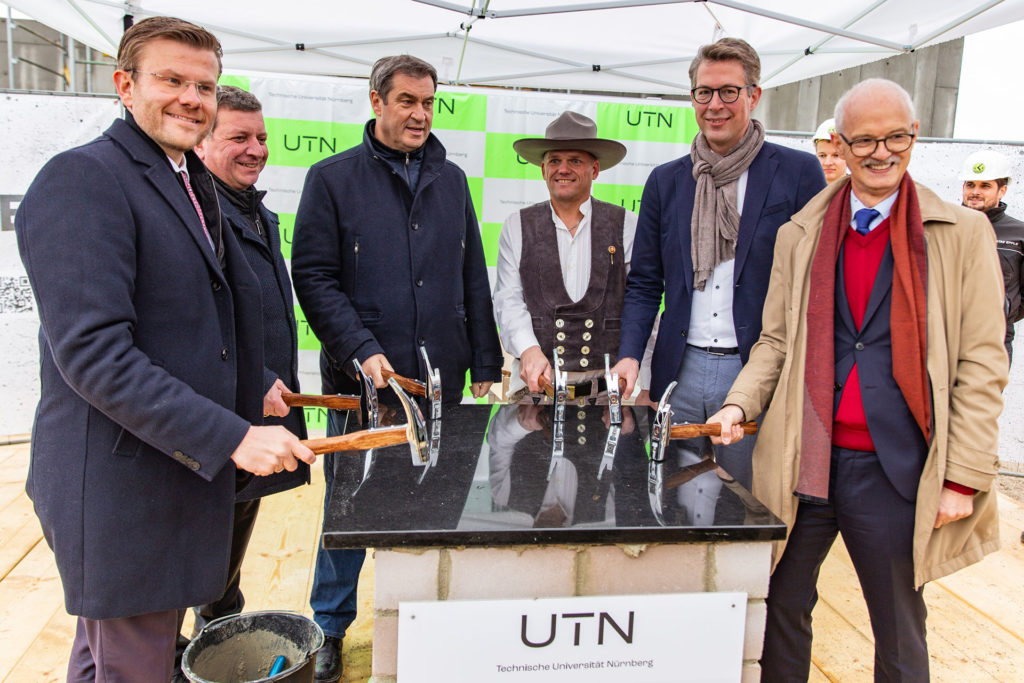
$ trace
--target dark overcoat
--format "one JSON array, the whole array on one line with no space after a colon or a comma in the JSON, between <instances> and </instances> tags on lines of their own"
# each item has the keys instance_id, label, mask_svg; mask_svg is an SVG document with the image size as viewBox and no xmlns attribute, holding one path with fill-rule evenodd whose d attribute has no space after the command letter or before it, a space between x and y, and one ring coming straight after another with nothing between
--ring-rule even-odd
<instances>
[{"instance_id":1,"label":"dark overcoat","mask_svg":"<svg viewBox=\"0 0 1024 683\"><path fill-rule=\"evenodd\" d=\"M467 369L474 381L499 381L502 358L492 311L490 290L480 233L465 173L446 159L444 147L432 133L425 142L416 192L374 151L369 123L362 144L314 164L307 174L296 218L292 260L293 281L302 311L322 345L324 392L354 393L359 387L350 376L352 358L361 363L374 354L384 353L397 373L408 376L424 378L418 346L426 346L432 365L440 369L445 401L460 401Z\"/></svg>"},{"instance_id":2,"label":"dark overcoat","mask_svg":"<svg viewBox=\"0 0 1024 683\"><path fill-rule=\"evenodd\" d=\"M288 271L280 247L279 221L277 215L266 208L260 200L258 207L259 218L267 233L267 240L255 232L239 208L218 188L221 208L226 230L229 226L238 240L240 247L260 286L262 303L264 368L263 375L263 395L280 378L292 392L299 392L297 339L293 295ZM291 472L285 471L265 477L253 477L238 495L238 500L247 500L287 490L308 482L310 478L309 466L299 460L297 469ZM293 408L287 417L265 417L262 423L266 425L281 425L302 439L306 439L307 431L302 408Z\"/></svg>"},{"instance_id":3,"label":"dark overcoat","mask_svg":"<svg viewBox=\"0 0 1024 683\"><path fill-rule=\"evenodd\" d=\"M623 307L622 328L619 356L641 359L664 293L664 308L652 361L651 395L657 398L678 375L689 328L693 289L693 263L691 253L691 223L696 187L690 155L657 167L649 176L643 192ZM820 164L813 155L765 142L749 168L735 252L732 313L739 350L744 363L761 330L761 316L772 266L773 250L778 229L826 184Z\"/></svg>"},{"instance_id":4,"label":"dark overcoat","mask_svg":"<svg viewBox=\"0 0 1024 683\"><path fill-rule=\"evenodd\" d=\"M262 419L262 337L259 288L231 230L223 230L224 269L215 257L192 204L162 151L132 123L118 119L100 138L54 157L39 173L20 204L15 221L18 244L38 305L40 319L41 397L34 424L27 490L57 562L69 613L95 619L114 618L208 603L220 597L227 579L236 471L230 458L251 424ZM212 177L192 152L186 154L193 186L207 212L207 225L217 231L220 219Z\"/></svg>"}]
</instances>

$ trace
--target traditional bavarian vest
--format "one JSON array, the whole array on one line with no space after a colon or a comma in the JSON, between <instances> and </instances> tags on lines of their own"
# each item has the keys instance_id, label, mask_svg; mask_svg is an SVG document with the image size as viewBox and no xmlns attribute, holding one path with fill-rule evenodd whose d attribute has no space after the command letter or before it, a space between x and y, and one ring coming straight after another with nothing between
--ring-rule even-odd
<instances>
[{"instance_id":1,"label":"traditional bavarian vest","mask_svg":"<svg viewBox=\"0 0 1024 683\"><path fill-rule=\"evenodd\" d=\"M610 353L612 363L616 363L621 323L621 311L626 277L623 232L625 211L622 207L592 198L591 233L591 269L587 291L579 301L573 302L565 289L550 202L546 201L520 210L523 246L519 266L525 302L531 314L534 333L545 356L551 358L553 348L557 348L563 362L561 370L589 371L603 368L603 354Z\"/></svg>"}]
</instances>

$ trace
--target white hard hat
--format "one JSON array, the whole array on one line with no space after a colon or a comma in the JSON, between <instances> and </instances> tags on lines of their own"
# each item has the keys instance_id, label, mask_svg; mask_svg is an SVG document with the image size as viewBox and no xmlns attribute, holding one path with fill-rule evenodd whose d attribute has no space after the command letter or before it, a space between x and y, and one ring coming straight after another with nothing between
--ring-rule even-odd
<instances>
[{"instance_id":1,"label":"white hard hat","mask_svg":"<svg viewBox=\"0 0 1024 683\"><path fill-rule=\"evenodd\" d=\"M990 150L983 150L971 154L965 161L960 176L960 181L976 180L976 181L1001 179L1010 177L1011 173L1009 161L1003 154Z\"/></svg>"},{"instance_id":2,"label":"white hard hat","mask_svg":"<svg viewBox=\"0 0 1024 683\"><path fill-rule=\"evenodd\" d=\"M821 123L817 129L811 142L816 142L820 140L830 141L831 135L836 132L835 125L835 118L829 118Z\"/></svg>"}]
</instances>

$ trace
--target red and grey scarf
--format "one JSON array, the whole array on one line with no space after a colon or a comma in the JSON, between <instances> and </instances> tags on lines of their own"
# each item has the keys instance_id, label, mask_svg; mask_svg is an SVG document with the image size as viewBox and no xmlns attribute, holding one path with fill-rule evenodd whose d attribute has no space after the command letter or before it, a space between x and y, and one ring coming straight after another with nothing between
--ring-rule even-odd
<instances>
[{"instance_id":1,"label":"red and grey scarf","mask_svg":"<svg viewBox=\"0 0 1024 683\"><path fill-rule=\"evenodd\" d=\"M850 196L852 187L848 184L832 198L825 215L820 240L812 263L807 318L807 338L800 466L795 494L811 503L828 501L834 398L834 328L836 267L843 239L848 231L851 219ZM931 437L931 400L926 367L926 310L927 264L923 226L916 188L908 173L904 173L890 217L890 238L894 263L890 319L893 374L903 396L927 443Z\"/></svg>"}]
</instances>

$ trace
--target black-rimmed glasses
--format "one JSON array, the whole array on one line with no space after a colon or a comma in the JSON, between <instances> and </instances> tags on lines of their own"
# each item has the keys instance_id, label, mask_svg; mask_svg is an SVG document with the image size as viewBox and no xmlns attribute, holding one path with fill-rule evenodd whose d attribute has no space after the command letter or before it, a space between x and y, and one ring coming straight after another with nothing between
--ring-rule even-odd
<instances>
[{"instance_id":1,"label":"black-rimmed glasses","mask_svg":"<svg viewBox=\"0 0 1024 683\"><path fill-rule=\"evenodd\" d=\"M756 84L748 84L742 86L728 85L718 88L700 87L692 88L690 92L692 100L700 104L709 104L717 91L720 101L726 104L736 102L738 99L742 90L756 87Z\"/></svg>"},{"instance_id":2,"label":"black-rimmed glasses","mask_svg":"<svg viewBox=\"0 0 1024 683\"><path fill-rule=\"evenodd\" d=\"M869 157L876 151L878 143L882 143L890 153L899 153L905 151L910 147L916 135L912 133L897 133L881 138L860 137L851 141L841 134L838 135L850 148L853 154L858 157Z\"/></svg>"}]
</instances>

